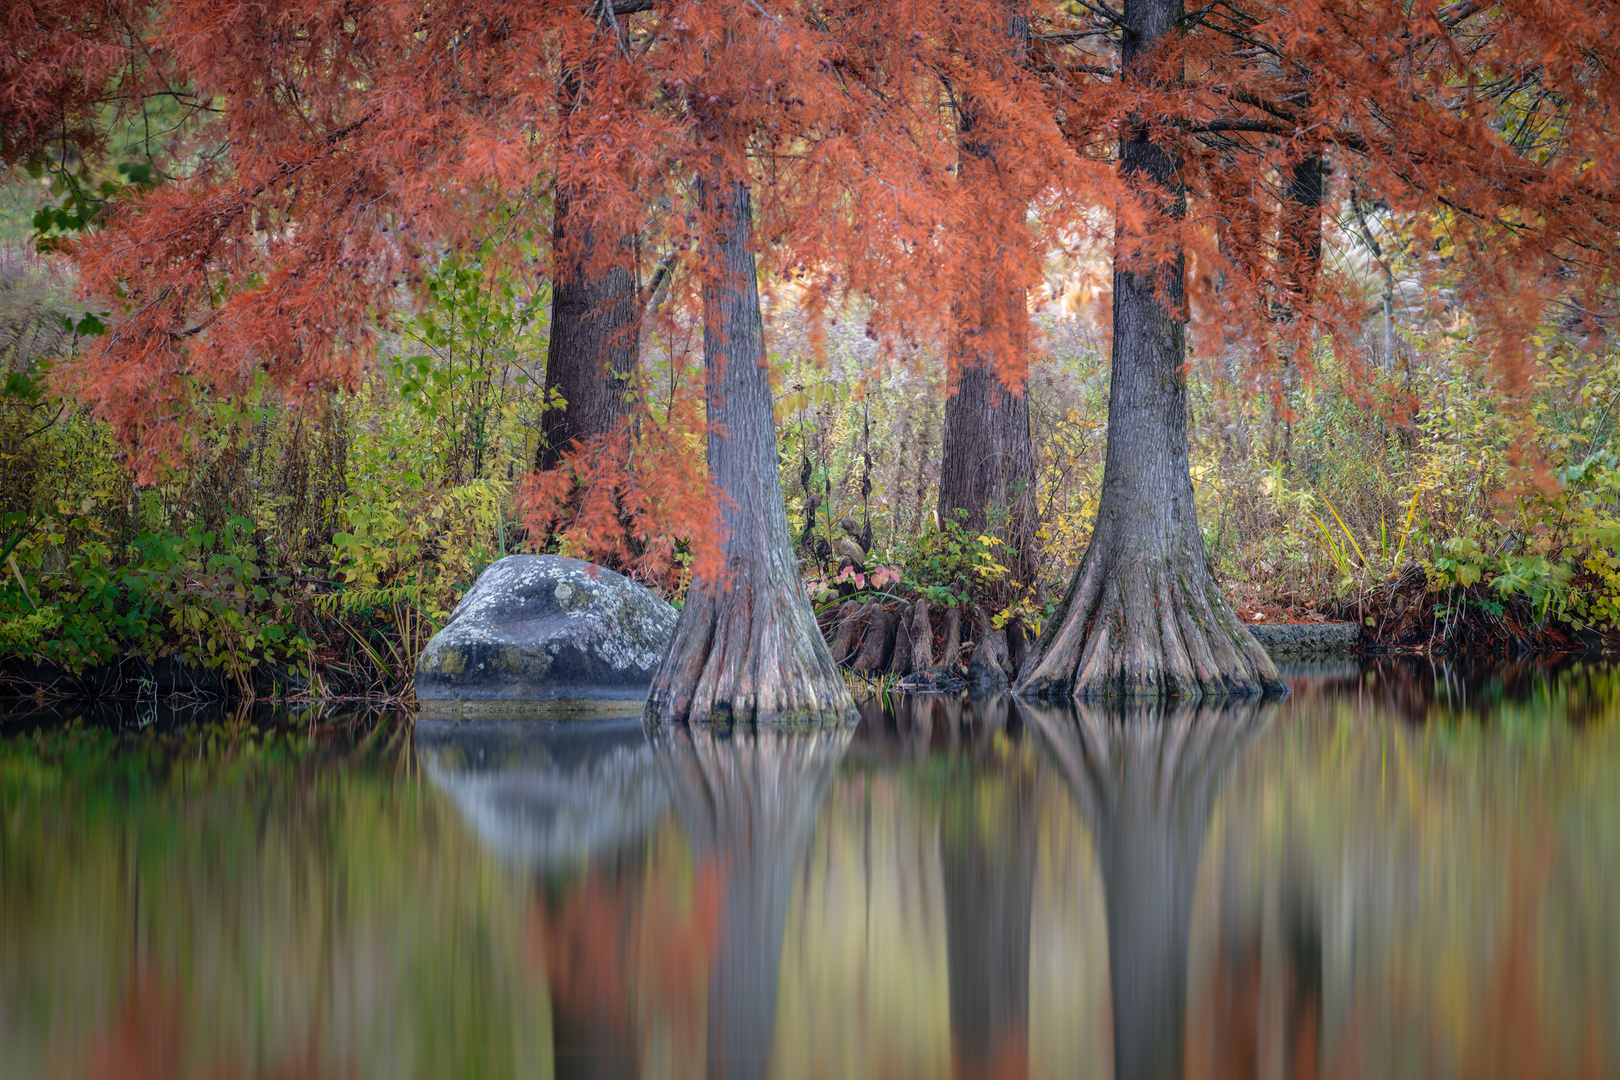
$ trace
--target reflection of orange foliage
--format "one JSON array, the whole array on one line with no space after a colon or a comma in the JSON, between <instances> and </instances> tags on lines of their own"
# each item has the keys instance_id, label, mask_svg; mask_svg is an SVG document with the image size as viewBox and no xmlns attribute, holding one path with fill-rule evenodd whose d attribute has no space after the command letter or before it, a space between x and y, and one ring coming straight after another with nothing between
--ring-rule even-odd
<instances>
[{"instance_id":1,"label":"reflection of orange foliage","mask_svg":"<svg viewBox=\"0 0 1620 1080\"><path fill-rule=\"evenodd\" d=\"M116 1013L104 1033L91 1044L85 1073L93 1080L167 1080L178 1075L181 1030L179 994L147 969L131 973Z\"/></svg>"},{"instance_id":2,"label":"reflection of orange foliage","mask_svg":"<svg viewBox=\"0 0 1620 1080\"><path fill-rule=\"evenodd\" d=\"M1467 1040L1458 1075L1476 1078L1507 1077L1578 1077L1595 1079L1605 1075L1602 1029L1589 995L1582 1025L1578 1060L1570 1060L1569 1047L1561 1045L1558 1017L1549 1022L1539 990L1536 961L1538 909L1549 885L1553 837L1540 835L1533 844L1514 844L1506 862L1510 901L1508 917L1478 1000L1478 1037Z\"/></svg>"},{"instance_id":3,"label":"reflection of orange foliage","mask_svg":"<svg viewBox=\"0 0 1620 1080\"><path fill-rule=\"evenodd\" d=\"M92 1041L86 1057L84 1074L92 1080L173 1080L182 1075L182 1043L187 1028L179 990L145 968L132 974L125 988L118 1009L105 1031ZM333 1075L324 1069L313 1046L300 1053L289 1055L285 1062L269 1070L255 1070L253 1074L271 1080L319 1080ZM208 1074L214 1080L237 1080L244 1075L239 1065L216 1065Z\"/></svg>"},{"instance_id":4,"label":"reflection of orange foliage","mask_svg":"<svg viewBox=\"0 0 1620 1080\"><path fill-rule=\"evenodd\" d=\"M1029 1073L1029 1052L1025 1032L1021 1030L1008 1030L997 1035L987 1059L979 1060L976 1055L965 1054L961 1047L953 1047L952 1080L1027 1080Z\"/></svg>"},{"instance_id":5,"label":"reflection of orange foliage","mask_svg":"<svg viewBox=\"0 0 1620 1080\"><path fill-rule=\"evenodd\" d=\"M1502 863L1509 901L1488 966L1473 984L1459 1047L1433 1041L1426 1059L1428 1072L1483 1080L1494 1078L1595 1078L1607 1076L1609 1047L1599 1012L1600 992L1586 994L1578 1019L1563 1008L1575 988L1565 987L1560 998L1549 1001L1540 975L1541 905L1556 885L1552 869L1557 843L1549 834L1510 844ZM1365 1030L1387 1031L1407 1025L1429 1032L1435 1040L1448 1028L1434 1016L1436 986L1396 984L1351 1006L1324 1058L1321 1042L1320 1000L1290 982L1280 1013L1262 1005L1263 963L1257 926L1232 943L1224 932L1216 944L1211 975L1189 1027L1194 1035L1187 1063L1187 1080L1233 1080L1267 1074L1265 1013L1284 1023L1282 1074L1290 1080L1363 1075Z\"/></svg>"},{"instance_id":6,"label":"reflection of orange foliage","mask_svg":"<svg viewBox=\"0 0 1620 1080\"><path fill-rule=\"evenodd\" d=\"M699 1060L705 1042L703 1030L706 978L715 950L722 903L720 868L712 861L697 868L687 897L672 874L617 874L594 867L554 907L539 899L530 911L523 952L530 970L545 970L555 1017L575 1033L599 1042L628 1050L642 1026L654 1023L677 1041L676 1060Z\"/></svg>"},{"instance_id":7,"label":"reflection of orange foliage","mask_svg":"<svg viewBox=\"0 0 1620 1080\"><path fill-rule=\"evenodd\" d=\"M1220 1080L1259 1076L1259 1034L1262 967L1258 936L1231 943L1223 933L1217 943L1210 980L1213 985L1203 996L1204 1007L1191 1026L1193 1030L1207 1032L1207 1041L1194 1041L1187 1065L1188 1080ZM1197 1052L1201 1045L1207 1047L1207 1057Z\"/></svg>"}]
</instances>

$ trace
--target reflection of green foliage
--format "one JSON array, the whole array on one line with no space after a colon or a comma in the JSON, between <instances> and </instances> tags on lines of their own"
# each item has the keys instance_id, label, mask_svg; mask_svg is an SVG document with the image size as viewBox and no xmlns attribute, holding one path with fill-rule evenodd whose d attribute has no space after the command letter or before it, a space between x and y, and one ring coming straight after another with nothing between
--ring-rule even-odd
<instances>
[{"instance_id":1,"label":"reflection of green foliage","mask_svg":"<svg viewBox=\"0 0 1620 1080\"><path fill-rule=\"evenodd\" d=\"M408 752L408 728L390 720L370 725L259 729L245 717L182 736L125 736L83 726L0 741L0 949L0 1037L15 1075L46 1075L48 1062L77 1063L106 1029L136 973L176 998L182 1075L252 1075L309 1061L310 1074L409 1077L544 1075L551 1057L544 971L523 970L524 889L482 852L446 804L423 786Z\"/></svg>"},{"instance_id":2,"label":"reflection of green foliage","mask_svg":"<svg viewBox=\"0 0 1620 1080\"><path fill-rule=\"evenodd\" d=\"M1428 1075L1478 1075L1480 1062L1535 1061L1540 1075L1576 1075L1593 1051L1612 1068L1618 1045L1591 1025L1620 1005L1620 933L1614 917L1613 890L1620 871L1620 680L1612 669L1582 667L1468 684L1426 668L1366 673L1360 694L1294 698L1229 782L1205 858L1219 867L1223 910L1304 909L1335 940L1354 943L1353 955L1327 952L1323 1030L1361 1030ZM1355 1039L1324 1045L1326 1065L1343 1065L1355 1052ZM1432 702L1405 706L1403 721L1383 701ZM1514 957L1533 958L1534 977L1514 966Z\"/></svg>"}]
</instances>

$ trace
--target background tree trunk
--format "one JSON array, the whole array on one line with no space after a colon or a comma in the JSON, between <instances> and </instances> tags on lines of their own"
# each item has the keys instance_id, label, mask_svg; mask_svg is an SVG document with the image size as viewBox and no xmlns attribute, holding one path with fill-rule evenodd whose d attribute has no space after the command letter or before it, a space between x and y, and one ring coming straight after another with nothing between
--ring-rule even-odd
<instances>
[{"instance_id":1,"label":"background tree trunk","mask_svg":"<svg viewBox=\"0 0 1620 1080\"><path fill-rule=\"evenodd\" d=\"M961 367L954 393L947 399L944 410L943 443L938 507L940 522L956 522L973 535L991 530L1009 545L1014 557L1007 565L1015 580L1024 585L1033 581L1037 564L1035 542L1038 513L1035 496L1035 471L1027 395L1020 386L1018 394L1001 385L990 365L976 353L963 333L952 343ZM1028 321L1021 290L1005 300L1006 318ZM1027 349L1027 328L1021 347Z\"/></svg>"},{"instance_id":2,"label":"background tree trunk","mask_svg":"<svg viewBox=\"0 0 1620 1080\"><path fill-rule=\"evenodd\" d=\"M559 181L554 190L552 237L553 263L552 300L545 382L548 403L554 391L564 399L564 407L544 410L535 467L542 471L556 467L572 443L617 432L627 415L626 389L637 360L642 316L633 236L601 237L580 210L590 196ZM570 129L587 113L587 89L603 79L598 64L589 63L564 75L559 86L559 104ZM615 28L598 23L595 37L606 47L616 36ZM599 251L599 238L612 246ZM585 133L570 130L569 138L577 138Z\"/></svg>"},{"instance_id":3,"label":"background tree trunk","mask_svg":"<svg viewBox=\"0 0 1620 1080\"><path fill-rule=\"evenodd\" d=\"M553 229L554 275L545 382L548 399L554 390L567 402L562 409L549 408L542 414L542 435L536 458L537 470L554 469L572 442L617 432L628 413L626 391L638 357L641 312L632 245L628 238L614 238L611 263L602 264L594 232L573 213L574 197L560 188L555 193Z\"/></svg>"},{"instance_id":4,"label":"background tree trunk","mask_svg":"<svg viewBox=\"0 0 1620 1080\"><path fill-rule=\"evenodd\" d=\"M647 706L648 719L689 720L779 718L839 720L855 716L852 698L817 626L802 584L782 499L771 392L764 362L763 324L758 300L749 193L717 146L698 177L700 208L706 232L703 290L708 472L718 496L724 566L720 574L693 578L669 652L651 688ZM740 146L733 146L734 160L741 160Z\"/></svg>"},{"instance_id":5,"label":"background tree trunk","mask_svg":"<svg viewBox=\"0 0 1620 1080\"><path fill-rule=\"evenodd\" d=\"M1130 696L1250 694L1283 688L1271 660L1233 613L1213 579L1197 520L1188 459L1185 359L1185 264L1180 247L1143 253L1122 221L1116 228L1113 313L1113 349L1104 480L1093 535L1081 565L1016 686L1021 693ZM1152 141L1145 121L1128 129L1122 141L1123 173L1166 220L1185 212L1177 157ZM1180 0L1126 0L1122 64L1125 80L1145 81L1148 49L1174 31L1184 11Z\"/></svg>"},{"instance_id":6,"label":"background tree trunk","mask_svg":"<svg viewBox=\"0 0 1620 1080\"><path fill-rule=\"evenodd\" d=\"M1319 146L1314 148L1294 164L1284 189L1283 262L1287 285L1299 300L1307 303L1314 298L1322 259L1322 212L1327 172Z\"/></svg>"},{"instance_id":7,"label":"background tree trunk","mask_svg":"<svg viewBox=\"0 0 1620 1080\"><path fill-rule=\"evenodd\" d=\"M1011 163L998 161L993 131L984 130L976 100L964 93L957 108L962 180L983 194L981 204L991 211L993 227L964 230L962 240L975 245L964 287L955 300L957 330L949 342L951 368L958 373L944 409L938 512L941 523L955 522L974 535L991 529L1008 544L1015 557L1007 563L1017 583L1030 584L1036 575L1036 472L1028 409L1027 380L1004 386L996 376L996 353L1016 354L1020 368L1029 348L1029 319L1024 288L1007 284L1002 250L1016 230L1026 230L1024 202L1005 190L1003 178ZM1008 14L1008 65L1020 63L1027 48L1028 21L1020 5Z\"/></svg>"}]
</instances>

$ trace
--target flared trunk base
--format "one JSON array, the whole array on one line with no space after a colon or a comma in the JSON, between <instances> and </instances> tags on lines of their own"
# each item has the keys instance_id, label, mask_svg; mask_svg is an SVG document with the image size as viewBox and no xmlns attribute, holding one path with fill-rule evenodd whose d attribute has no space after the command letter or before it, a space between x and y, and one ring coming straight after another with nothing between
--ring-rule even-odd
<instances>
[{"instance_id":1,"label":"flared trunk base","mask_svg":"<svg viewBox=\"0 0 1620 1080\"><path fill-rule=\"evenodd\" d=\"M1201 537L1195 553L1183 550L1182 557L1123 557L1114 545L1093 543L1064 601L1020 676L1014 691L1025 696L1134 699L1248 696L1287 692L1272 661L1218 591L1203 560Z\"/></svg>"},{"instance_id":2,"label":"flared trunk base","mask_svg":"<svg viewBox=\"0 0 1620 1080\"><path fill-rule=\"evenodd\" d=\"M852 697L816 625L807 601L789 585L749 581L746 568L738 566L724 583L694 583L684 605L670 651L654 683L645 711L646 720L699 723L764 721L780 725L842 723L857 718Z\"/></svg>"}]
</instances>

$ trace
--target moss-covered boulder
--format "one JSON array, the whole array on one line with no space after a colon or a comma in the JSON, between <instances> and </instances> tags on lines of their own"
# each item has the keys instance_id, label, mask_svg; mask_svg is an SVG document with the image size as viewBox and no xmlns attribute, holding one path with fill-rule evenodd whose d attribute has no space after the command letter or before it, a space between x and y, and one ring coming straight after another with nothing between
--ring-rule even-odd
<instances>
[{"instance_id":1,"label":"moss-covered boulder","mask_svg":"<svg viewBox=\"0 0 1620 1080\"><path fill-rule=\"evenodd\" d=\"M418 662L415 679L416 696L423 702L476 702L582 700L627 700L644 698L673 634L678 614L654 593L612 571L582 561L558 556L521 555L505 558L489 567L457 606L446 626L431 639Z\"/></svg>"}]
</instances>

